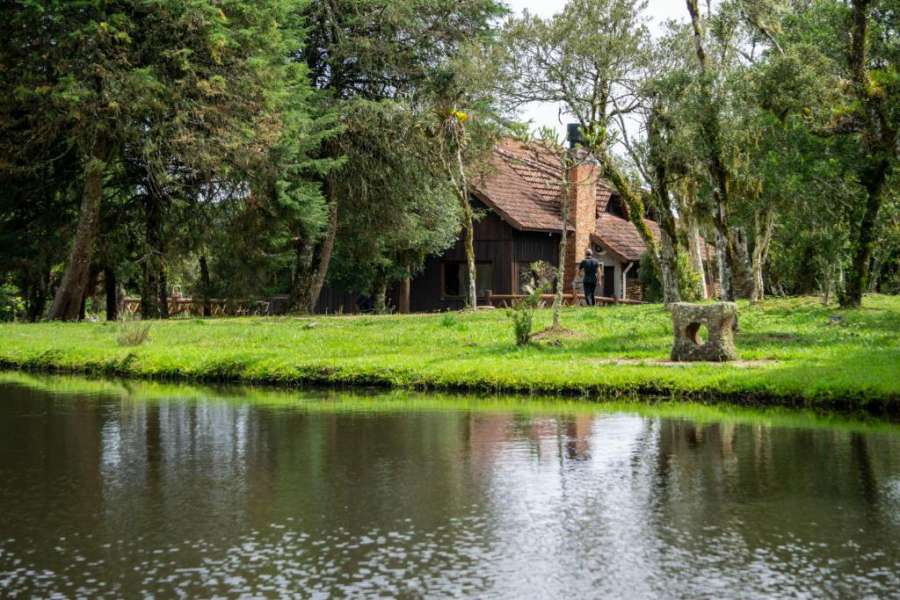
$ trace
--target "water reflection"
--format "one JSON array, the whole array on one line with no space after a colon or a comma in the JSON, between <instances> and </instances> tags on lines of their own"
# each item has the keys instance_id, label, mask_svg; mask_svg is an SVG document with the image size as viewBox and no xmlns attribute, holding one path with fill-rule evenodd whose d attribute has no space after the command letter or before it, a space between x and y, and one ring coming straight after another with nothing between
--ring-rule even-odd
<instances>
[{"instance_id":1,"label":"water reflection","mask_svg":"<svg viewBox=\"0 0 900 600\"><path fill-rule=\"evenodd\" d=\"M57 395L0 386L0 595L238 595L341 595L555 597L570 595L640 597L795 595L891 595L900 587L900 435L831 429L774 428L759 424L707 423L630 414L557 410L550 413L408 410L352 412L288 403L269 405L242 400Z\"/></svg>"}]
</instances>

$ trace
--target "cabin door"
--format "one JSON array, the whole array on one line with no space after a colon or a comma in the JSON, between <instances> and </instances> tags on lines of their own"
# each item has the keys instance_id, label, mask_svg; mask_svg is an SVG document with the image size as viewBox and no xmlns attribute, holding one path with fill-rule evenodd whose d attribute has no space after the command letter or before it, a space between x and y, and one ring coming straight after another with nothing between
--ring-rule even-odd
<instances>
[{"instance_id":1,"label":"cabin door","mask_svg":"<svg viewBox=\"0 0 900 600\"><path fill-rule=\"evenodd\" d=\"M604 266L603 271L602 296L608 298L616 298L615 289L616 270L615 266Z\"/></svg>"}]
</instances>

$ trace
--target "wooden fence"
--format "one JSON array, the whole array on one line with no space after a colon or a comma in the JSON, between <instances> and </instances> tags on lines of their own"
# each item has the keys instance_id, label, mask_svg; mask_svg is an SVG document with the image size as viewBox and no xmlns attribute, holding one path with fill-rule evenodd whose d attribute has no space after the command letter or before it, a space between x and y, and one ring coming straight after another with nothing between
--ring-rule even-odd
<instances>
[{"instance_id":1,"label":"wooden fence","mask_svg":"<svg viewBox=\"0 0 900 600\"><path fill-rule=\"evenodd\" d=\"M212 317L271 316L285 314L287 306L287 298L281 296L265 300L237 300L215 299L208 300ZM204 301L190 298L176 297L168 300L168 311L170 318L203 317ZM516 301L526 297L523 295L490 294L479 299L479 305L485 307L508 308ZM123 301L123 316L134 317L140 315L141 298L129 297ZM633 305L642 304L642 301L600 297L596 297L596 304L602 306L622 304ZM586 304L584 295L579 294L564 294L563 301L565 306L582 306ZM541 296L541 307L551 307L556 295L546 294Z\"/></svg>"},{"instance_id":2,"label":"wooden fence","mask_svg":"<svg viewBox=\"0 0 900 600\"><path fill-rule=\"evenodd\" d=\"M234 300L212 299L208 301L212 317L255 316L265 316L272 315L274 306L279 301L275 300ZM189 298L171 298L168 302L168 312L170 317L203 317L205 303L201 300L196 300ZM141 303L140 298L125 298L123 307L125 315L132 317L140 314Z\"/></svg>"}]
</instances>

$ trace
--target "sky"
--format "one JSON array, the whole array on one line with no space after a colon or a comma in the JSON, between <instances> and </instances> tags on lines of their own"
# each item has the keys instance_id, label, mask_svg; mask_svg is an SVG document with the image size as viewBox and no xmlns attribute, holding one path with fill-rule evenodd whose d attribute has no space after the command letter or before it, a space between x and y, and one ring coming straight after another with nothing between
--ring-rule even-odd
<instances>
[{"instance_id":1,"label":"sky","mask_svg":"<svg viewBox=\"0 0 900 600\"><path fill-rule=\"evenodd\" d=\"M668 20L673 19L685 21L689 18L684 0L648 0L647 14L651 19L650 28L655 33L661 30L661 24ZM552 104L542 104L530 104L522 109L520 116L524 121L533 121L534 128L547 127L557 128L561 136L565 136L565 115L560 123L559 106ZM531 13L544 17L548 17L562 10L566 0L504 0L517 15L526 9Z\"/></svg>"}]
</instances>

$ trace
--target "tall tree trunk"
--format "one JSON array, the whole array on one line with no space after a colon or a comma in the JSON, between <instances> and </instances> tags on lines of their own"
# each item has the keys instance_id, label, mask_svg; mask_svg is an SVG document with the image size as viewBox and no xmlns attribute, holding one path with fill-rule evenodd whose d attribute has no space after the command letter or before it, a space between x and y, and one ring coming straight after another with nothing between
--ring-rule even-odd
<instances>
[{"instance_id":1,"label":"tall tree trunk","mask_svg":"<svg viewBox=\"0 0 900 600\"><path fill-rule=\"evenodd\" d=\"M898 132L890 114L891 108L897 101L895 94L872 83L868 67L869 15L873 2L869 0L852 0L852 26L849 59L854 91L859 101L864 124L861 138L863 149L867 158L862 166L859 178L866 192L866 204L862 220L857 230L852 267L845 291L840 302L844 308L861 307L863 296L868 286L871 261L876 240L878 216L883 202L884 190L897 161Z\"/></svg>"},{"instance_id":2,"label":"tall tree trunk","mask_svg":"<svg viewBox=\"0 0 900 600\"><path fill-rule=\"evenodd\" d=\"M841 298L841 306L845 308L857 308L861 306L864 294L868 287L871 262L876 241L877 225L877 220L883 200L883 193L890 167L887 160L882 160L865 176L864 185L866 192L866 204L863 218L858 230L853 260L845 291Z\"/></svg>"},{"instance_id":3,"label":"tall tree trunk","mask_svg":"<svg viewBox=\"0 0 900 600\"><path fill-rule=\"evenodd\" d=\"M289 311L308 312L309 298L309 288L311 284L311 273L313 260L315 252L315 244L298 237L295 243L295 261L292 278L289 306Z\"/></svg>"},{"instance_id":4,"label":"tall tree trunk","mask_svg":"<svg viewBox=\"0 0 900 600\"><path fill-rule=\"evenodd\" d=\"M27 316L28 321L34 323L40 319L46 305L46 290L41 289L37 284L28 289Z\"/></svg>"},{"instance_id":5,"label":"tall tree trunk","mask_svg":"<svg viewBox=\"0 0 900 600\"><path fill-rule=\"evenodd\" d=\"M659 261L661 281L663 290L663 301L666 306L682 301L679 286L678 265L676 241L669 235L667 231L661 230L660 257Z\"/></svg>"},{"instance_id":6,"label":"tall tree trunk","mask_svg":"<svg viewBox=\"0 0 900 600\"><path fill-rule=\"evenodd\" d=\"M669 168L663 153L664 137L670 126L669 121L655 105L648 121L648 140L650 148L649 154L653 175L651 203L655 199L661 233L658 263L662 282L664 304L667 306L681 301L681 292L679 286L679 253L676 222L669 189Z\"/></svg>"},{"instance_id":7,"label":"tall tree trunk","mask_svg":"<svg viewBox=\"0 0 900 600\"><path fill-rule=\"evenodd\" d=\"M332 198L329 207L329 218L326 230L322 238L317 243L310 243L301 239L297 241L294 275L291 294L290 310L298 311L302 313L311 313L315 312L327 274L338 230L338 204L336 199ZM329 184L328 188L334 189Z\"/></svg>"},{"instance_id":8,"label":"tall tree trunk","mask_svg":"<svg viewBox=\"0 0 900 600\"><path fill-rule=\"evenodd\" d=\"M659 219L661 238L658 246L659 250L658 263L662 282L664 304L667 306L681 301L679 255L676 220L672 210L669 194L667 169L660 163L656 168L657 181L653 183Z\"/></svg>"},{"instance_id":9,"label":"tall tree trunk","mask_svg":"<svg viewBox=\"0 0 900 600\"><path fill-rule=\"evenodd\" d=\"M199 263L201 284L200 289L203 306L202 307L202 317L212 317L212 310L210 296L210 292L211 288L209 271L207 259L205 255L201 255L199 259Z\"/></svg>"},{"instance_id":10,"label":"tall tree trunk","mask_svg":"<svg viewBox=\"0 0 900 600\"><path fill-rule=\"evenodd\" d=\"M38 321L43 315L47 304L51 275L49 270L39 269L29 273L27 280L26 309L26 313L28 321L33 323Z\"/></svg>"},{"instance_id":11,"label":"tall tree trunk","mask_svg":"<svg viewBox=\"0 0 900 600\"><path fill-rule=\"evenodd\" d=\"M90 267L94 252L95 241L99 228L100 212L103 196L103 179L109 152L106 141L98 138L94 143L91 155L85 167L82 201L75 238L63 278L55 296L50 313L50 320L77 320L90 273Z\"/></svg>"},{"instance_id":12,"label":"tall tree trunk","mask_svg":"<svg viewBox=\"0 0 900 600\"><path fill-rule=\"evenodd\" d=\"M571 187L574 183L568 180L568 174L564 168L565 183L563 200L561 204L561 213L562 227L559 246L558 268L555 294L552 309L552 328L557 329L561 327L561 312L564 295L564 287L566 279L566 264L568 249L568 239L569 207L571 200ZM579 249L575 248L572 253L577 253ZM575 260L576 264L578 260L577 254ZM573 281L573 296L575 291ZM580 185L577 181L573 185Z\"/></svg>"},{"instance_id":13,"label":"tall tree trunk","mask_svg":"<svg viewBox=\"0 0 900 600\"><path fill-rule=\"evenodd\" d=\"M465 308L473 310L477 308L477 283L476 279L477 275L474 242L474 215L468 197L460 201L463 208L463 223L465 231L465 237L464 246L466 258L467 270L467 292L465 298Z\"/></svg>"},{"instance_id":14,"label":"tall tree trunk","mask_svg":"<svg viewBox=\"0 0 900 600\"><path fill-rule=\"evenodd\" d=\"M308 304L308 310L310 313L314 312L318 303L320 295L326 279L332 256L338 230L338 204L335 199L330 205L329 214L329 221L325 236L320 245L316 254L315 270L310 291L310 296Z\"/></svg>"},{"instance_id":15,"label":"tall tree trunk","mask_svg":"<svg viewBox=\"0 0 900 600\"><path fill-rule=\"evenodd\" d=\"M106 266L104 270L104 283L106 299L106 317L107 321L116 321L118 318L118 293L116 276L114 268Z\"/></svg>"},{"instance_id":16,"label":"tall tree trunk","mask_svg":"<svg viewBox=\"0 0 900 600\"><path fill-rule=\"evenodd\" d=\"M153 267L149 260L145 260L142 266L142 271L143 277L141 295L141 305L140 310L142 320L155 320L160 318L160 312L158 292L159 290L158 273Z\"/></svg>"},{"instance_id":17,"label":"tall tree trunk","mask_svg":"<svg viewBox=\"0 0 900 600\"><path fill-rule=\"evenodd\" d=\"M729 267L729 262L727 256L727 242L721 231L717 227L716 236L716 247L718 268L719 272L720 294L721 301L733 301L735 298L732 281L731 271Z\"/></svg>"},{"instance_id":18,"label":"tall tree trunk","mask_svg":"<svg viewBox=\"0 0 900 600\"><path fill-rule=\"evenodd\" d=\"M170 317L169 304L168 285L166 269L164 263L159 266L160 267L158 279L159 284L158 291L159 296L160 318L163 319L167 319Z\"/></svg>"},{"instance_id":19,"label":"tall tree trunk","mask_svg":"<svg viewBox=\"0 0 900 600\"><path fill-rule=\"evenodd\" d=\"M449 124L455 148L452 152L449 148L442 149L442 159L446 171L452 183L463 214L462 226L465 232L464 247L467 268L466 279L466 292L464 296L465 309L477 310L477 276L474 243L474 216L470 201L470 196L464 157L465 131L461 124ZM442 139L442 144L448 140Z\"/></svg>"},{"instance_id":20,"label":"tall tree trunk","mask_svg":"<svg viewBox=\"0 0 900 600\"><path fill-rule=\"evenodd\" d=\"M693 270L700 278L700 295L702 300L710 299L710 295L706 279L706 272L704 263L705 249L705 242L701 234L695 215L689 213L686 217L688 232L689 253L691 266Z\"/></svg>"},{"instance_id":21,"label":"tall tree trunk","mask_svg":"<svg viewBox=\"0 0 900 600\"><path fill-rule=\"evenodd\" d=\"M166 299L164 266L163 255L163 201L162 194L152 176L148 174L147 193L144 204L145 214L145 250L143 262L143 283L141 297L141 315L144 320L167 318L168 309Z\"/></svg>"},{"instance_id":22,"label":"tall tree trunk","mask_svg":"<svg viewBox=\"0 0 900 600\"><path fill-rule=\"evenodd\" d=\"M375 312L380 315L387 314L388 310L387 301L387 277L382 269L378 269L373 286L373 303Z\"/></svg>"},{"instance_id":23,"label":"tall tree trunk","mask_svg":"<svg viewBox=\"0 0 900 600\"><path fill-rule=\"evenodd\" d=\"M459 180L458 195L463 213L463 224L465 231L465 249L467 269L467 290L465 304L466 308L473 310L477 308L477 275L474 243L475 231L474 216L469 195L469 190L465 172L462 148L458 143L456 156Z\"/></svg>"},{"instance_id":24,"label":"tall tree trunk","mask_svg":"<svg viewBox=\"0 0 900 600\"><path fill-rule=\"evenodd\" d=\"M89 271L88 283L86 285L79 312L79 320L85 320L86 316L86 303L89 298L93 300L95 295L99 276L101 270L94 266L92 266Z\"/></svg>"},{"instance_id":25,"label":"tall tree trunk","mask_svg":"<svg viewBox=\"0 0 900 600\"><path fill-rule=\"evenodd\" d=\"M754 211L754 233L755 243L752 258L753 295L751 297L751 302L755 303L763 300L765 296L765 289L763 275L764 265L767 260L775 225L775 213L769 207L761 211Z\"/></svg>"},{"instance_id":26,"label":"tall tree trunk","mask_svg":"<svg viewBox=\"0 0 900 600\"><path fill-rule=\"evenodd\" d=\"M408 262L405 266L405 273L402 279L401 284L399 303L398 312L401 314L411 314L411 281L412 279Z\"/></svg>"},{"instance_id":27,"label":"tall tree trunk","mask_svg":"<svg viewBox=\"0 0 900 600\"><path fill-rule=\"evenodd\" d=\"M748 241L746 233L742 228L733 227L729 230L728 243L728 248L730 256L730 264L732 275L733 287L736 297L752 299L756 294Z\"/></svg>"},{"instance_id":28,"label":"tall tree trunk","mask_svg":"<svg viewBox=\"0 0 900 600\"><path fill-rule=\"evenodd\" d=\"M635 226L651 257L656 267L662 272L659 243L653 235L646 222L644 215L646 209L643 199L634 190L628 180L611 159L608 153L603 152L603 164L605 173L618 191L625 202L630 222Z\"/></svg>"}]
</instances>

